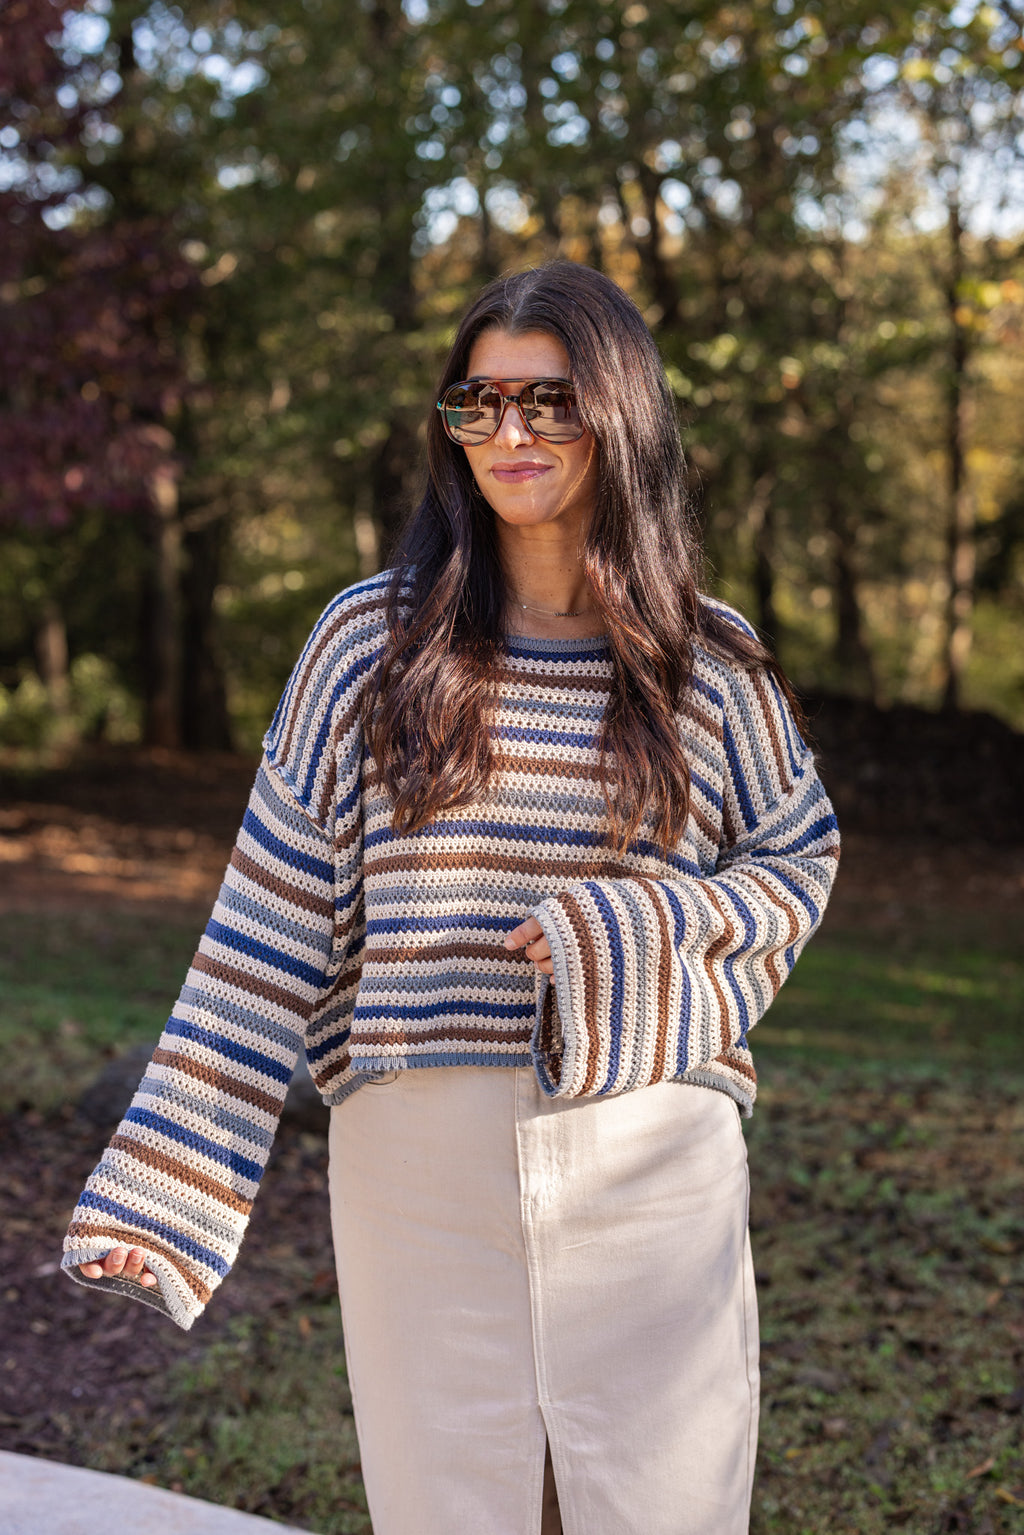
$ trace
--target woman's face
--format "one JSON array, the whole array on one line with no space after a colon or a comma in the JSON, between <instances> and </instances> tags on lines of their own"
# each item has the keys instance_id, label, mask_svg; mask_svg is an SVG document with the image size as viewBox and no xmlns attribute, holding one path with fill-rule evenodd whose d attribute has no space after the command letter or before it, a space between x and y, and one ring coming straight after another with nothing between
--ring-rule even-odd
<instances>
[{"instance_id":1,"label":"woman's face","mask_svg":"<svg viewBox=\"0 0 1024 1535\"><path fill-rule=\"evenodd\" d=\"M498 431L487 443L463 449L479 489L499 520L499 531L551 527L571 536L578 544L589 523L595 505L600 459L595 441L589 430L576 442L551 443L533 434L513 403L505 408ZM466 377L495 379L515 384L542 379L569 379L569 357L559 340L545 332L533 331L517 335L492 327L479 335L470 352Z\"/></svg>"}]
</instances>

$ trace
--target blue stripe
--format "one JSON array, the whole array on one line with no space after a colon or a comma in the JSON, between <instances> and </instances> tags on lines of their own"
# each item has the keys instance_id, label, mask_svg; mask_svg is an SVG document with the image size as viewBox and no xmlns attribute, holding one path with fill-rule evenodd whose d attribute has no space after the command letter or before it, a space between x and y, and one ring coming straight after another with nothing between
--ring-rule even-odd
<instances>
[{"instance_id":1,"label":"blue stripe","mask_svg":"<svg viewBox=\"0 0 1024 1535\"><path fill-rule=\"evenodd\" d=\"M228 1273L231 1265L217 1254L181 1234L172 1227L108 1198L87 1190L82 1195L79 1202L81 1206L98 1210L132 1227L144 1230L160 1237L173 1247L212 1270L222 1277Z\"/></svg>"},{"instance_id":2,"label":"blue stripe","mask_svg":"<svg viewBox=\"0 0 1024 1535\"><path fill-rule=\"evenodd\" d=\"M231 951L253 958L297 979L301 980L316 990L322 988L324 977L323 969L310 965L257 940L248 935L240 933L217 922L212 917L206 927L206 936Z\"/></svg>"},{"instance_id":3,"label":"blue stripe","mask_svg":"<svg viewBox=\"0 0 1024 1535\"><path fill-rule=\"evenodd\" d=\"M677 1043L677 1074L685 1071L688 1064L688 1037L691 1018L692 996L691 983L687 967L681 958L686 931L685 917L678 896L670 883L659 882L672 911L674 927L674 948L682 985L682 995Z\"/></svg>"},{"instance_id":4,"label":"blue stripe","mask_svg":"<svg viewBox=\"0 0 1024 1535\"><path fill-rule=\"evenodd\" d=\"M156 1131L171 1140L188 1146L191 1151L199 1153L253 1182L258 1182L262 1175L262 1165L185 1127L147 1109L130 1107L125 1116L126 1120Z\"/></svg>"},{"instance_id":5,"label":"blue stripe","mask_svg":"<svg viewBox=\"0 0 1024 1535\"><path fill-rule=\"evenodd\" d=\"M336 1051L347 1043L350 1033L350 1027L347 1023L344 1028L330 1035L315 1045L306 1044L305 1052L306 1060L310 1065L327 1055Z\"/></svg>"},{"instance_id":6,"label":"blue stripe","mask_svg":"<svg viewBox=\"0 0 1024 1535\"><path fill-rule=\"evenodd\" d=\"M716 789L705 779L699 774L695 772L691 765L690 776L692 783L698 787L703 795L713 804L717 811L721 811L723 804L723 798L721 792Z\"/></svg>"},{"instance_id":7,"label":"blue stripe","mask_svg":"<svg viewBox=\"0 0 1024 1535\"><path fill-rule=\"evenodd\" d=\"M719 710L724 710L724 696L722 692L705 681L695 673L690 678L690 687L698 694L705 697L716 705Z\"/></svg>"},{"instance_id":8,"label":"blue stripe","mask_svg":"<svg viewBox=\"0 0 1024 1535\"><path fill-rule=\"evenodd\" d=\"M353 1069L357 1075L367 1075L384 1070L421 1068L457 1065L511 1067L532 1065L532 1059L525 1046L507 1052L467 1050L463 1049L403 1055L399 1054L360 1055L353 1058Z\"/></svg>"},{"instance_id":9,"label":"blue stripe","mask_svg":"<svg viewBox=\"0 0 1024 1535\"><path fill-rule=\"evenodd\" d=\"M335 914L340 914L356 903L363 896L364 884L361 874L349 894L336 896L334 903Z\"/></svg>"},{"instance_id":10,"label":"blue stripe","mask_svg":"<svg viewBox=\"0 0 1024 1535\"><path fill-rule=\"evenodd\" d=\"M474 820L455 821L445 820L424 825L416 832L417 837L449 838L458 836L477 837L484 836L499 841L523 842L560 849L565 847L580 848L596 848L606 846L605 832L570 831L556 827ZM388 826L365 836L365 847L369 849L385 844L407 840L401 834L397 834Z\"/></svg>"},{"instance_id":11,"label":"blue stripe","mask_svg":"<svg viewBox=\"0 0 1024 1535\"><path fill-rule=\"evenodd\" d=\"M771 673L766 673L768 681L774 694L785 734L791 767L794 774L798 776L807 747L798 732L778 683Z\"/></svg>"},{"instance_id":12,"label":"blue stripe","mask_svg":"<svg viewBox=\"0 0 1024 1535\"><path fill-rule=\"evenodd\" d=\"M730 769L730 774L740 807L746 829L751 832L757 824L757 819L743 772L740 758L728 719L723 716L723 727L724 745Z\"/></svg>"},{"instance_id":13,"label":"blue stripe","mask_svg":"<svg viewBox=\"0 0 1024 1535\"><path fill-rule=\"evenodd\" d=\"M474 915L456 915L437 918L427 918L402 915L395 918L369 920L366 926L368 935L382 933L387 934L432 933L469 929L503 933L511 932L516 923L507 917L486 917Z\"/></svg>"},{"instance_id":14,"label":"blue stripe","mask_svg":"<svg viewBox=\"0 0 1024 1535\"><path fill-rule=\"evenodd\" d=\"M608 660L609 648L607 642L588 650L555 651L531 649L526 644L506 635L506 647L509 653L516 656L540 662L569 663ZM557 675L551 678L553 686L558 684Z\"/></svg>"},{"instance_id":15,"label":"blue stripe","mask_svg":"<svg viewBox=\"0 0 1024 1535\"><path fill-rule=\"evenodd\" d=\"M235 1041L172 1015L166 1025L166 1033L210 1049L229 1060L252 1069L283 1083L289 1082L292 1074L291 1069L283 1063Z\"/></svg>"},{"instance_id":16,"label":"blue stripe","mask_svg":"<svg viewBox=\"0 0 1024 1535\"><path fill-rule=\"evenodd\" d=\"M811 897L804 890L801 886L787 876L783 870L777 867L773 867L771 872L788 891L800 901L807 911L811 919L812 926L816 925L820 919L821 913ZM791 959L790 968L795 961Z\"/></svg>"},{"instance_id":17,"label":"blue stripe","mask_svg":"<svg viewBox=\"0 0 1024 1535\"><path fill-rule=\"evenodd\" d=\"M750 1025L750 1018L744 997L735 976L736 962L747 957L756 938L756 925L750 909L727 883L722 882L721 889L743 921L745 942L742 948L734 950L724 957L723 968L728 983L734 995L739 1013L741 1032L745 1033Z\"/></svg>"},{"instance_id":18,"label":"blue stripe","mask_svg":"<svg viewBox=\"0 0 1024 1535\"><path fill-rule=\"evenodd\" d=\"M438 1018L467 1017L483 1019L518 1020L532 1018L535 1012L532 997L526 1004L499 1004L445 999L436 1003L420 1005L394 1005L375 1007L359 1002L354 1011L354 1020L394 1019L404 1021L425 1021Z\"/></svg>"},{"instance_id":19,"label":"blue stripe","mask_svg":"<svg viewBox=\"0 0 1024 1535\"><path fill-rule=\"evenodd\" d=\"M823 817L813 824L795 841L780 847L773 847L763 856L770 857L782 856L800 851L826 834L831 831L838 831L837 821L833 813ZM755 850L753 856L758 856Z\"/></svg>"},{"instance_id":20,"label":"blue stripe","mask_svg":"<svg viewBox=\"0 0 1024 1535\"><path fill-rule=\"evenodd\" d=\"M311 803L312 792L324 747L333 725L334 706L345 693L374 666L382 653L382 646L356 662L346 670L336 682L327 701L320 726L312 746L307 773L299 795L306 806Z\"/></svg>"},{"instance_id":21,"label":"blue stripe","mask_svg":"<svg viewBox=\"0 0 1024 1535\"><path fill-rule=\"evenodd\" d=\"M333 865L329 862L298 851L269 831L249 807L242 822L243 830L276 859L287 866L314 876L324 882L333 883Z\"/></svg>"},{"instance_id":22,"label":"blue stripe","mask_svg":"<svg viewBox=\"0 0 1024 1535\"><path fill-rule=\"evenodd\" d=\"M679 853L671 851L664 854L660 845L648 840L630 842L627 852L633 855L656 859L658 863L697 879L705 877L705 872L698 862Z\"/></svg>"},{"instance_id":23,"label":"blue stripe","mask_svg":"<svg viewBox=\"0 0 1024 1535\"><path fill-rule=\"evenodd\" d=\"M585 749L595 749L598 743L598 735L594 733L583 734L578 732L556 731L533 727L498 726L489 732L493 739L546 745L569 746Z\"/></svg>"},{"instance_id":24,"label":"blue stripe","mask_svg":"<svg viewBox=\"0 0 1024 1535\"><path fill-rule=\"evenodd\" d=\"M609 1091L618 1073L622 1040L624 948L617 918L604 891L598 883L586 880L582 885L591 896L603 922L606 936L606 951L611 970L611 991L608 1016L610 1051L608 1071L603 1085L598 1091L599 1095Z\"/></svg>"}]
</instances>

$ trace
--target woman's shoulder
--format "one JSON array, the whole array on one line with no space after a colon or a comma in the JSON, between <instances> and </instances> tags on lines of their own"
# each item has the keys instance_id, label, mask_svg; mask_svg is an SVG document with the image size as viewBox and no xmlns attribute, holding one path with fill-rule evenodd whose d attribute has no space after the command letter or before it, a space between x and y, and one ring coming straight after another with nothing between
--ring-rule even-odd
<instances>
[{"instance_id":1,"label":"woman's shoulder","mask_svg":"<svg viewBox=\"0 0 1024 1535\"><path fill-rule=\"evenodd\" d=\"M704 614L709 614L738 630L749 639L758 642L759 637L753 625L736 609L721 599L706 593L699 593L699 600Z\"/></svg>"},{"instance_id":2,"label":"woman's shoulder","mask_svg":"<svg viewBox=\"0 0 1024 1535\"><path fill-rule=\"evenodd\" d=\"M328 603L314 625L288 680L264 740L264 748L272 764L283 772L290 762L290 771L298 774L298 758L319 759L328 740L336 743L357 729L365 684L386 643L388 595L392 572L386 571L344 589ZM303 776L308 776L308 766L303 766Z\"/></svg>"}]
</instances>

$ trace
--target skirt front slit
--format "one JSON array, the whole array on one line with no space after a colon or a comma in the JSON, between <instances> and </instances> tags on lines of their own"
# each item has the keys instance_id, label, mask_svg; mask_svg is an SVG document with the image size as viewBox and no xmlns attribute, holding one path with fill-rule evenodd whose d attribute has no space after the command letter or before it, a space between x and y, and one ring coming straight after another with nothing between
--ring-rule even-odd
<instances>
[{"instance_id":1,"label":"skirt front slit","mask_svg":"<svg viewBox=\"0 0 1024 1535\"><path fill-rule=\"evenodd\" d=\"M526 1068L461 1067L408 1069L362 1087L331 1115L331 1209L348 1365L368 1501L376 1535L541 1535L545 1445L550 1446L564 1535L741 1535L748 1527L758 1402L757 1323L747 1228L747 1161L736 1105L719 1091L673 1082L606 1099L549 1100Z\"/></svg>"}]
</instances>

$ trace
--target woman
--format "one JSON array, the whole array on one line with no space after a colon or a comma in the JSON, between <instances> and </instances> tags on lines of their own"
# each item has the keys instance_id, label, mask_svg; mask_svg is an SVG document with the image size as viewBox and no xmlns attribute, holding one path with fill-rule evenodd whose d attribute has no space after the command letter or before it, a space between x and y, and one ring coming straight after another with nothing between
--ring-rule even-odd
<instances>
[{"instance_id":1,"label":"woman","mask_svg":"<svg viewBox=\"0 0 1024 1535\"><path fill-rule=\"evenodd\" d=\"M347 1349L366 1484L376 1535L532 1535L540 1528L546 1449L565 1529L575 1535L736 1535L747 1528L757 1414L756 1314L746 1224L746 1162L738 1111L749 1115L756 1087L747 1038L822 916L839 852L834 821L779 668L738 614L698 593L678 428L655 345L636 307L608 278L561 261L490 285L470 309L454 342L428 429L428 482L394 571L345 591L323 614L285 690L217 907L148 1074L74 1214L64 1261L74 1278L135 1294L189 1327L234 1258L298 1048L331 1106L331 1206Z\"/></svg>"}]
</instances>

